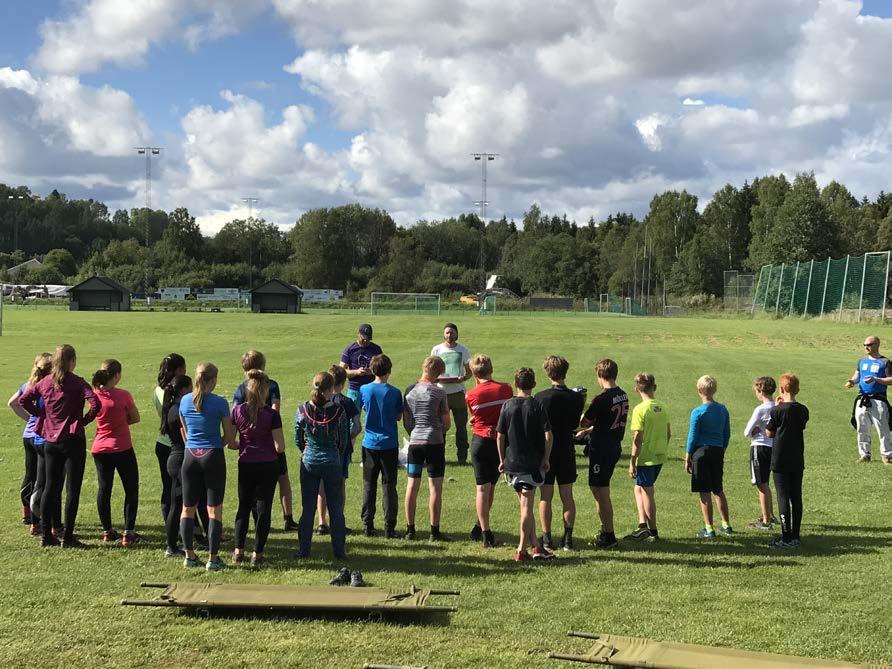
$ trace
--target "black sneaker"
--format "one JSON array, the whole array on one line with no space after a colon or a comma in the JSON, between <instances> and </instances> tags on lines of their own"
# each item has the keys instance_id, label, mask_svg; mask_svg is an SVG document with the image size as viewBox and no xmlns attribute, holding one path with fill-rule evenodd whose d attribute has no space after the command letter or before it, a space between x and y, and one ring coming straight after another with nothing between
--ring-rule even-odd
<instances>
[{"instance_id":1,"label":"black sneaker","mask_svg":"<svg viewBox=\"0 0 892 669\"><path fill-rule=\"evenodd\" d=\"M604 531L600 532L596 541L594 545L598 548L608 548L613 547L618 545L618 541L614 533L609 534Z\"/></svg>"},{"instance_id":2,"label":"black sneaker","mask_svg":"<svg viewBox=\"0 0 892 669\"><path fill-rule=\"evenodd\" d=\"M483 540L483 531L479 525L480 524L475 524L475 525L470 532L469 535L470 540L476 542Z\"/></svg>"},{"instance_id":3,"label":"black sneaker","mask_svg":"<svg viewBox=\"0 0 892 669\"><path fill-rule=\"evenodd\" d=\"M343 566L330 581L329 584L333 586L344 586L350 584L351 580L351 574L350 570Z\"/></svg>"},{"instance_id":4,"label":"black sneaker","mask_svg":"<svg viewBox=\"0 0 892 669\"><path fill-rule=\"evenodd\" d=\"M560 546L562 550L566 551L570 551L574 550L573 541L572 535L565 533L562 538Z\"/></svg>"},{"instance_id":5,"label":"black sneaker","mask_svg":"<svg viewBox=\"0 0 892 669\"><path fill-rule=\"evenodd\" d=\"M416 530L413 528L408 528L406 532L403 537L406 541L407 540L411 541L417 538Z\"/></svg>"},{"instance_id":6,"label":"black sneaker","mask_svg":"<svg viewBox=\"0 0 892 669\"><path fill-rule=\"evenodd\" d=\"M283 531L298 531L299 527L298 523L293 520L293 518L288 518L290 519L285 519L283 527Z\"/></svg>"},{"instance_id":7,"label":"black sneaker","mask_svg":"<svg viewBox=\"0 0 892 669\"><path fill-rule=\"evenodd\" d=\"M376 536L376 531L373 525L366 525L365 528L364 532L366 537L372 537Z\"/></svg>"},{"instance_id":8,"label":"black sneaker","mask_svg":"<svg viewBox=\"0 0 892 669\"><path fill-rule=\"evenodd\" d=\"M61 545L61 542L57 539L52 536L48 538L43 538L40 545L44 548L57 547Z\"/></svg>"},{"instance_id":9,"label":"black sneaker","mask_svg":"<svg viewBox=\"0 0 892 669\"><path fill-rule=\"evenodd\" d=\"M265 558L261 555L252 556L250 562L250 567L253 569L258 569L262 568L265 564Z\"/></svg>"},{"instance_id":10,"label":"black sneaker","mask_svg":"<svg viewBox=\"0 0 892 669\"><path fill-rule=\"evenodd\" d=\"M483 531L483 548L488 549L496 547L496 541L493 533L490 529L486 531Z\"/></svg>"},{"instance_id":11,"label":"black sneaker","mask_svg":"<svg viewBox=\"0 0 892 669\"><path fill-rule=\"evenodd\" d=\"M357 570L353 570L349 575L349 585L352 587L363 587L366 585L361 572Z\"/></svg>"},{"instance_id":12,"label":"black sneaker","mask_svg":"<svg viewBox=\"0 0 892 669\"><path fill-rule=\"evenodd\" d=\"M395 528L385 528L383 537L386 539L394 539L399 537Z\"/></svg>"},{"instance_id":13,"label":"black sneaker","mask_svg":"<svg viewBox=\"0 0 892 669\"><path fill-rule=\"evenodd\" d=\"M61 548L68 548L81 549L86 548L86 545L79 540L76 536L72 535L72 536L65 538L61 541Z\"/></svg>"},{"instance_id":14,"label":"black sneaker","mask_svg":"<svg viewBox=\"0 0 892 669\"><path fill-rule=\"evenodd\" d=\"M553 541L550 533L543 533L543 535L539 537L539 545L547 551L552 552L554 551Z\"/></svg>"},{"instance_id":15,"label":"black sneaker","mask_svg":"<svg viewBox=\"0 0 892 669\"><path fill-rule=\"evenodd\" d=\"M447 543L451 541L449 537L438 530L432 530L430 534L430 542L440 542Z\"/></svg>"},{"instance_id":16,"label":"black sneaker","mask_svg":"<svg viewBox=\"0 0 892 669\"><path fill-rule=\"evenodd\" d=\"M624 537L625 539L641 541L645 540L651 537L651 531L646 527L643 528L639 527L634 531L630 534Z\"/></svg>"},{"instance_id":17,"label":"black sneaker","mask_svg":"<svg viewBox=\"0 0 892 669\"><path fill-rule=\"evenodd\" d=\"M330 535L330 529L328 525L325 524L321 524L316 528L315 532L317 535L321 536Z\"/></svg>"}]
</instances>

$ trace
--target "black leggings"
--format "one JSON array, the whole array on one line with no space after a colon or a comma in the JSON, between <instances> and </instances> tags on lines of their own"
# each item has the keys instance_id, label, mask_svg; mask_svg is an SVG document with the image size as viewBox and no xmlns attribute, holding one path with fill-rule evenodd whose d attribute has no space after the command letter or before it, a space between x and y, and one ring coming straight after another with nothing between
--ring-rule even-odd
<instances>
[{"instance_id":1,"label":"black leggings","mask_svg":"<svg viewBox=\"0 0 892 669\"><path fill-rule=\"evenodd\" d=\"M71 435L58 442L45 442L44 447L44 454L46 473L45 486L41 502L41 511L43 538L48 541L52 539L52 528L58 527L60 519L55 516L59 514L63 486L67 477L67 492L65 508L63 540L69 540L73 537L86 461L86 443L84 435Z\"/></svg>"},{"instance_id":2,"label":"black leggings","mask_svg":"<svg viewBox=\"0 0 892 669\"><path fill-rule=\"evenodd\" d=\"M24 452L24 475L21 484L20 496L22 506L30 515L30 500L35 486L37 473L37 461L38 459L33 438L23 438Z\"/></svg>"},{"instance_id":3,"label":"black leggings","mask_svg":"<svg viewBox=\"0 0 892 669\"><path fill-rule=\"evenodd\" d=\"M156 441L155 448L155 454L158 461L162 489L161 496L161 508L162 518L166 519L169 515L169 509L171 502L171 493L172 479L167 466L168 460L171 453L171 447Z\"/></svg>"},{"instance_id":4,"label":"black leggings","mask_svg":"<svg viewBox=\"0 0 892 669\"><path fill-rule=\"evenodd\" d=\"M212 449L186 449L182 469L183 503L185 507L196 507L207 493L207 506L217 507L223 504L226 482L226 464L223 447Z\"/></svg>"},{"instance_id":5,"label":"black leggings","mask_svg":"<svg viewBox=\"0 0 892 669\"><path fill-rule=\"evenodd\" d=\"M238 463L238 491L239 503L235 523L235 548L244 549L252 511L256 509L254 552L262 554L269 534L273 499L280 470L280 463L276 460L271 462Z\"/></svg>"},{"instance_id":6,"label":"black leggings","mask_svg":"<svg viewBox=\"0 0 892 669\"><path fill-rule=\"evenodd\" d=\"M803 471L796 472L773 472L778 507L781 523L783 540L800 539L800 529L803 512L802 489Z\"/></svg>"},{"instance_id":7,"label":"black leggings","mask_svg":"<svg viewBox=\"0 0 892 669\"><path fill-rule=\"evenodd\" d=\"M34 445L37 458L36 471L36 478L30 502L32 517L32 524L41 519L41 507L43 492L46 486L46 469L44 451L44 443ZM58 501L56 510L51 516L56 519L56 526L50 529L56 529L61 526L61 497Z\"/></svg>"},{"instance_id":8,"label":"black leggings","mask_svg":"<svg viewBox=\"0 0 892 669\"><path fill-rule=\"evenodd\" d=\"M180 531L180 526L183 503L182 468L184 457L184 450L171 449L167 464L167 473L171 482L169 503L167 516L165 521L167 546L172 551L176 549ZM206 501L206 496L203 494L197 505L196 512L204 532L207 536L209 523Z\"/></svg>"},{"instance_id":9,"label":"black leggings","mask_svg":"<svg viewBox=\"0 0 892 669\"><path fill-rule=\"evenodd\" d=\"M98 513L103 530L107 532L112 531L111 498L115 472L119 475L125 492L124 505L124 532L130 532L134 530L138 508L139 482L138 464L133 448L122 452L104 453L93 453L97 474L97 505Z\"/></svg>"}]
</instances>

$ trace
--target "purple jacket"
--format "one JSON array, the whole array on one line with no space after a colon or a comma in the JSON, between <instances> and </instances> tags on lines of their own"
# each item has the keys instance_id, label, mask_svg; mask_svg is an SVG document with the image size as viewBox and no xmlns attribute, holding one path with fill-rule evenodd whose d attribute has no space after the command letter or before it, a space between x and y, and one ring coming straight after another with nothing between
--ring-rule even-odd
<instances>
[{"instance_id":1,"label":"purple jacket","mask_svg":"<svg viewBox=\"0 0 892 669\"><path fill-rule=\"evenodd\" d=\"M30 414L39 417L34 430L48 442L58 442L69 436L75 435L84 436L84 426L93 421L101 408L100 402L84 379L69 372L64 377L61 387L56 385L50 374L19 396L19 403ZM84 416L83 411L85 401L90 405L88 413ZM38 406L38 398L43 399L43 406Z\"/></svg>"}]
</instances>

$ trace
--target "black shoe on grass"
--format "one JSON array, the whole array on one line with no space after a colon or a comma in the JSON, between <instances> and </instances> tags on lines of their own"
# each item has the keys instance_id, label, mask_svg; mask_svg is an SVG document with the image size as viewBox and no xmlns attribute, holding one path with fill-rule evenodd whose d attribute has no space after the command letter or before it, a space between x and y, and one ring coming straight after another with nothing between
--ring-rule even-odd
<instances>
[{"instance_id":1,"label":"black shoe on grass","mask_svg":"<svg viewBox=\"0 0 892 669\"><path fill-rule=\"evenodd\" d=\"M471 541L476 542L481 541L483 537L483 531L479 525L480 524L476 524L469 533L469 537Z\"/></svg>"},{"instance_id":2,"label":"black shoe on grass","mask_svg":"<svg viewBox=\"0 0 892 669\"><path fill-rule=\"evenodd\" d=\"M349 578L349 585L352 587L363 587L366 585L361 572L357 570L355 570L350 573Z\"/></svg>"},{"instance_id":3,"label":"black shoe on grass","mask_svg":"<svg viewBox=\"0 0 892 669\"><path fill-rule=\"evenodd\" d=\"M351 574L350 570L343 566L330 581L329 584L333 586L344 586L350 584L351 580Z\"/></svg>"}]
</instances>

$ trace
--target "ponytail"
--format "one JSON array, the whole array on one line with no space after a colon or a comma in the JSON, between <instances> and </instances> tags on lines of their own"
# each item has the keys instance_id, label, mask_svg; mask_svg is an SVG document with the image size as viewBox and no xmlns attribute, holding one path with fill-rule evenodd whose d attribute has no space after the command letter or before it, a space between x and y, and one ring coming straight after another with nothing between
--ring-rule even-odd
<instances>
[{"instance_id":1,"label":"ponytail","mask_svg":"<svg viewBox=\"0 0 892 669\"><path fill-rule=\"evenodd\" d=\"M260 410L266 405L269 395L269 378L261 369L252 369L247 372L246 399L246 404L248 409L250 424L252 428L256 425L257 417Z\"/></svg>"},{"instance_id":2,"label":"ponytail","mask_svg":"<svg viewBox=\"0 0 892 669\"><path fill-rule=\"evenodd\" d=\"M170 410L179 400L186 391L192 387L192 380L189 376L181 375L173 378L164 388L164 392L162 402L160 433L164 435L169 435L167 420Z\"/></svg>"},{"instance_id":3,"label":"ponytail","mask_svg":"<svg viewBox=\"0 0 892 669\"><path fill-rule=\"evenodd\" d=\"M197 367L195 377L193 395L193 404L196 410L200 413L203 408L204 396L210 392L210 388L216 380L218 375L218 370L216 366L211 363L200 363Z\"/></svg>"},{"instance_id":4,"label":"ponytail","mask_svg":"<svg viewBox=\"0 0 892 669\"><path fill-rule=\"evenodd\" d=\"M318 372L313 379L313 390L311 396L311 402L317 407L323 407L326 403L325 394L333 390L334 382L333 376L328 372Z\"/></svg>"},{"instance_id":5,"label":"ponytail","mask_svg":"<svg viewBox=\"0 0 892 669\"><path fill-rule=\"evenodd\" d=\"M118 374L122 373L122 367L119 361L112 359L108 359L103 362L102 367L93 374L91 385L95 388L100 388L106 385Z\"/></svg>"},{"instance_id":6,"label":"ponytail","mask_svg":"<svg viewBox=\"0 0 892 669\"><path fill-rule=\"evenodd\" d=\"M186 365L185 360L182 355L175 353L170 353L161 361L157 378L158 386L163 388L172 382L179 369L184 369Z\"/></svg>"},{"instance_id":7,"label":"ponytail","mask_svg":"<svg viewBox=\"0 0 892 669\"><path fill-rule=\"evenodd\" d=\"M52 354L45 352L39 354L35 357L33 365L27 384L29 388L34 385L52 371Z\"/></svg>"},{"instance_id":8,"label":"ponytail","mask_svg":"<svg viewBox=\"0 0 892 669\"><path fill-rule=\"evenodd\" d=\"M66 374L72 370L76 361L76 351L70 344L58 345L53 354L51 364L51 371L53 380L56 385L61 387L63 381Z\"/></svg>"}]
</instances>

